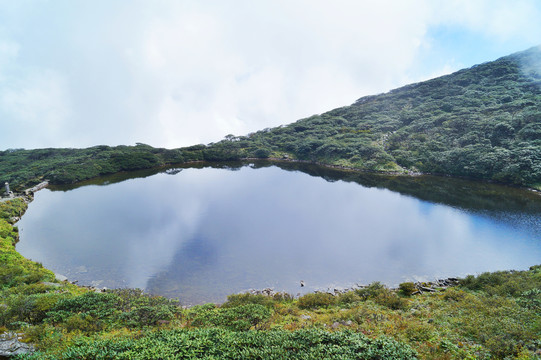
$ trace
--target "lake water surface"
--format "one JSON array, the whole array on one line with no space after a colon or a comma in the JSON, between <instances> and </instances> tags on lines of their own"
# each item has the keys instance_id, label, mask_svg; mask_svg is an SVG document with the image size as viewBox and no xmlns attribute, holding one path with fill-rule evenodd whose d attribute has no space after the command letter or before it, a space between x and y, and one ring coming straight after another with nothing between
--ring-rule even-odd
<instances>
[{"instance_id":1,"label":"lake water surface","mask_svg":"<svg viewBox=\"0 0 541 360\"><path fill-rule=\"evenodd\" d=\"M528 191L461 180L431 177L387 177L330 170L308 165L258 163L217 168L202 165L197 168L182 168L169 174L145 172L104 178L73 189L55 188L40 191L19 224L21 240L17 247L20 253L81 284L103 287L138 287L153 293L179 298L183 304L224 301L226 295L252 288L260 289L270 287L295 293L381 281L391 286L406 281L424 280L506 269L524 269L541 262L541 195ZM299 287L302 279L307 286Z\"/></svg>"}]
</instances>

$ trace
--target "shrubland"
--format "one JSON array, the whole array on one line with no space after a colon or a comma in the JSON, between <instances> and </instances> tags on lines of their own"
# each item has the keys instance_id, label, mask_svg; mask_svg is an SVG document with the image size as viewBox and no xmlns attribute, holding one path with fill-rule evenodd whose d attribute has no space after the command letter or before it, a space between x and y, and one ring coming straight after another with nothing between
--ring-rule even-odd
<instances>
[{"instance_id":1,"label":"shrubland","mask_svg":"<svg viewBox=\"0 0 541 360\"><path fill-rule=\"evenodd\" d=\"M206 150L212 150L211 160L220 160L247 157L275 157L301 160L368 171L403 173L417 172L450 175L534 187L541 186L541 56L541 46L508 56L445 76L396 89L384 94L360 98L352 105L339 108L286 125L238 137L230 136Z\"/></svg>"}]
</instances>

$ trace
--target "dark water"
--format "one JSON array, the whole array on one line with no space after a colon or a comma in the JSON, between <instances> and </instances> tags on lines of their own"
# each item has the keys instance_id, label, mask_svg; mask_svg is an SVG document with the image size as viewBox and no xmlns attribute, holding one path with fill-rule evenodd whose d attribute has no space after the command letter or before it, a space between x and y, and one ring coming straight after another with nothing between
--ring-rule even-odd
<instances>
[{"instance_id":1,"label":"dark water","mask_svg":"<svg viewBox=\"0 0 541 360\"><path fill-rule=\"evenodd\" d=\"M270 287L294 293L380 281L392 286L404 281L424 280L496 270L524 269L541 262L541 195L528 191L462 180L431 177L388 177L337 171L291 163L277 164L259 163L246 166L234 164L224 169L201 165L197 168L185 168L171 174L146 172L127 174L104 178L74 189L64 188L40 191L20 223L21 240L17 247L22 254L73 280L101 287L139 287L153 293L180 298L182 303L221 302L229 294L249 289ZM300 279L307 284L300 289Z\"/></svg>"}]
</instances>

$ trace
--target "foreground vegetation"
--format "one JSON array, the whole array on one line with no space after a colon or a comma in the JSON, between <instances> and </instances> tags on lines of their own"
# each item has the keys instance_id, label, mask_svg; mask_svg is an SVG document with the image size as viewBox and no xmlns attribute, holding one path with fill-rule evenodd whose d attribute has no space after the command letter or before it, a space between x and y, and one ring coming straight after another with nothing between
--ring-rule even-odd
<instances>
[{"instance_id":1,"label":"foreground vegetation","mask_svg":"<svg viewBox=\"0 0 541 360\"><path fill-rule=\"evenodd\" d=\"M425 82L409 85L383 94L361 98L353 104L304 119L288 125L264 130L245 136L227 135L223 141L207 145L199 145L171 150L154 148L143 144L132 146L98 146L85 149L42 149L34 150L12 149L0 152L0 182L9 181L18 190L47 178L54 184L70 184L102 175L196 161L228 161L249 158L275 158L304 161L368 171L399 173L423 172L473 178L541 189L541 46Z\"/></svg>"},{"instance_id":2,"label":"foreground vegetation","mask_svg":"<svg viewBox=\"0 0 541 360\"><path fill-rule=\"evenodd\" d=\"M378 283L339 295L316 293L294 298L286 293L269 296L245 294L231 295L223 305L207 304L184 309L174 300L149 295L134 289L113 290L102 292L54 280L54 274L17 253L14 246L18 238L17 229L11 223L13 217L21 215L27 206L22 198L0 203L0 332L14 331L23 334L23 340L37 345L37 353L19 356L25 359L339 359L502 359L506 358L541 359L541 266L535 266L526 271L488 273L461 279L460 286L414 296L412 283L403 283L398 290L391 290Z\"/></svg>"}]
</instances>

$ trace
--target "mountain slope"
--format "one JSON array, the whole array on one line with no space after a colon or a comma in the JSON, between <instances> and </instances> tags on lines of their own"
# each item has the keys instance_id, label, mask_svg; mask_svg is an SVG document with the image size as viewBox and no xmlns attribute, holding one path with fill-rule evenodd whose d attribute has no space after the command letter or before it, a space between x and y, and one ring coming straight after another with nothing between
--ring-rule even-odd
<instances>
[{"instance_id":1,"label":"mountain slope","mask_svg":"<svg viewBox=\"0 0 541 360\"><path fill-rule=\"evenodd\" d=\"M363 97L351 105L301 120L289 125L257 132L246 137L230 137L203 150L205 158L218 160L252 156L259 157L287 155L292 158L373 171L408 171L463 176L520 185L534 186L541 184L541 47L534 48L435 79L407 86L379 95Z\"/></svg>"},{"instance_id":2,"label":"mountain slope","mask_svg":"<svg viewBox=\"0 0 541 360\"><path fill-rule=\"evenodd\" d=\"M384 94L364 97L352 104L284 126L264 130L245 136L228 135L221 142L170 150L153 148L147 145L110 147L98 146L86 149L0 150L0 182L8 181L19 187L35 183L45 178L56 184L73 183L101 175L200 160L214 161L235 160L246 158L280 158L295 159L368 171L395 172L419 172L467 177L541 189L541 46L431 80L402 87Z\"/></svg>"}]
</instances>

